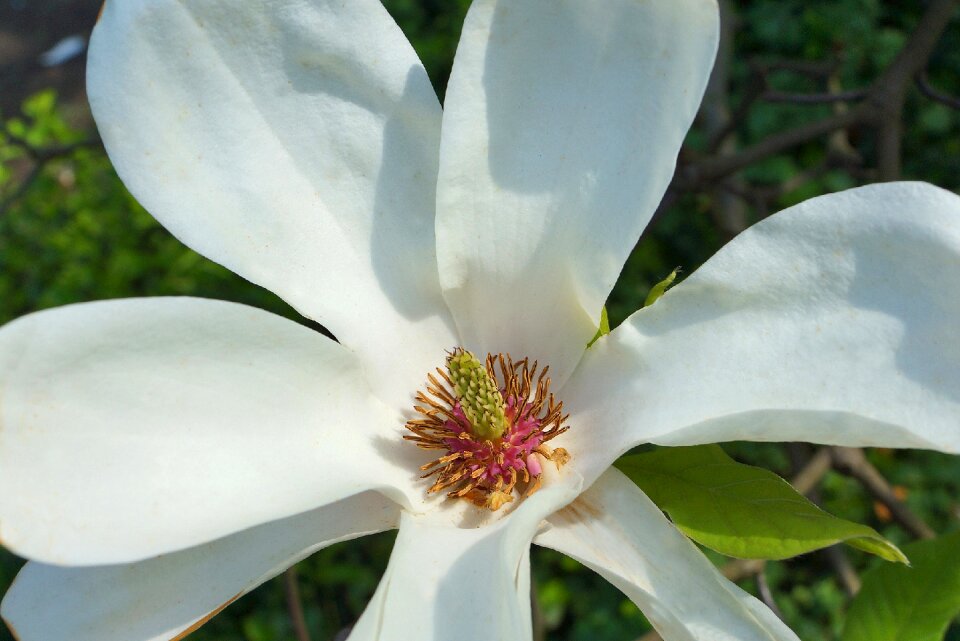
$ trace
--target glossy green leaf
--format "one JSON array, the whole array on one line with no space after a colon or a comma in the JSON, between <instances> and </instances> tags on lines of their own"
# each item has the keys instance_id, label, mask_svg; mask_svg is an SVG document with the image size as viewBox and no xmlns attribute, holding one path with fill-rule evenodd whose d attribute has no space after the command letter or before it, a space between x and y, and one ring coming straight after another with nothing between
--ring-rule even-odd
<instances>
[{"instance_id":1,"label":"glossy green leaf","mask_svg":"<svg viewBox=\"0 0 960 641\"><path fill-rule=\"evenodd\" d=\"M951 621L960 613L960 532L931 540L914 543L904 547L913 562L911 567L884 565L874 568L863 575L862 588L849 609L842 637L842 641L941 641Z\"/></svg>"},{"instance_id":2,"label":"glossy green leaf","mask_svg":"<svg viewBox=\"0 0 960 641\"><path fill-rule=\"evenodd\" d=\"M784 559L842 542L889 560L906 563L907 559L900 550L870 527L841 519L824 511L800 494L784 480L770 471L736 462L716 444L690 447L661 448L652 452L620 458L616 466L630 477L674 522L686 535L705 546L726 555L741 558Z\"/></svg>"}]
</instances>

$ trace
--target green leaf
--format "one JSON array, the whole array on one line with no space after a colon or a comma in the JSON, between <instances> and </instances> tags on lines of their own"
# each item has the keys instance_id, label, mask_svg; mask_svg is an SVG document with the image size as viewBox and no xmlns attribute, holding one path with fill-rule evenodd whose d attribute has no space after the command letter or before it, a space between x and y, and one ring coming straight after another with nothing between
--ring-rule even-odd
<instances>
[{"instance_id":1,"label":"green leaf","mask_svg":"<svg viewBox=\"0 0 960 641\"><path fill-rule=\"evenodd\" d=\"M770 471L736 462L716 444L690 447L663 448L644 454L622 457L615 465L630 478L663 510L686 535L705 546L728 556L761 559L784 559L842 542L890 561L907 563L907 559L900 550L870 527L841 519L827 513L801 495L783 479Z\"/></svg>"},{"instance_id":2,"label":"green leaf","mask_svg":"<svg viewBox=\"0 0 960 641\"><path fill-rule=\"evenodd\" d=\"M610 329L608 316L606 306L603 306L601 310L600 326L596 333L587 345L587 348L591 347L599 338L610 333Z\"/></svg>"},{"instance_id":3,"label":"green leaf","mask_svg":"<svg viewBox=\"0 0 960 641\"><path fill-rule=\"evenodd\" d=\"M960 613L960 532L932 540L922 541L904 546L912 561L911 567L884 565L874 568L863 575L862 588L849 609L842 637L842 641L941 641L952 619Z\"/></svg>"}]
</instances>

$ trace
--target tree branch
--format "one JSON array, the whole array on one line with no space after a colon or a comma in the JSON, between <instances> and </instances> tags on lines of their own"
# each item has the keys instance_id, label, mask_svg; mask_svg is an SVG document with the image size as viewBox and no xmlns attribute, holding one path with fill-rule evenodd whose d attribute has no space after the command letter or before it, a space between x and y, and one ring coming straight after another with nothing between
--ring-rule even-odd
<instances>
[{"instance_id":1,"label":"tree branch","mask_svg":"<svg viewBox=\"0 0 960 641\"><path fill-rule=\"evenodd\" d=\"M41 163L58 158L69 155L82 148L95 147L101 146L102 142L100 138L96 136L72 143L61 145L54 145L42 147L36 147L24 139L9 132L4 132L2 135L6 138L7 142L23 150L30 158L36 162Z\"/></svg>"},{"instance_id":2,"label":"tree branch","mask_svg":"<svg viewBox=\"0 0 960 641\"><path fill-rule=\"evenodd\" d=\"M32 184L40 175L48 162L60 158L68 156L80 149L101 146L102 142L97 136L70 144L41 147L35 147L25 140L7 131L2 134L8 143L23 150L34 164L23 180L6 196L0 199L0 216L4 215L11 206L25 196Z\"/></svg>"},{"instance_id":3,"label":"tree branch","mask_svg":"<svg viewBox=\"0 0 960 641\"><path fill-rule=\"evenodd\" d=\"M861 448L831 447L831 453L835 468L860 482L872 496L888 507L894 519L913 535L922 539L931 539L936 537L936 533L902 501L898 499L890 485L883 476L867 459Z\"/></svg>"},{"instance_id":4,"label":"tree branch","mask_svg":"<svg viewBox=\"0 0 960 641\"><path fill-rule=\"evenodd\" d=\"M924 71L916 76L916 83L922 94L931 99L954 109L960 110L960 98L949 95L938 90L930 84L927 72Z\"/></svg>"},{"instance_id":5,"label":"tree branch","mask_svg":"<svg viewBox=\"0 0 960 641\"><path fill-rule=\"evenodd\" d=\"M828 560L839 578L842 585L848 596L853 597L858 593L861 587L861 581L856 571L843 550L840 544L829 547L824 551Z\"/></svg>"},{"instance_id":6,"label":"tree branch","mask_svg":"<svg viewBox=\"0 0 960 641\"><path fill-rule=\"evenodd\" d=\"M878 131L878 165L880 180L895 179L899 174L902 109L906 94L914 79L926 66L933 51L960 0L933 0L905 45L887 68L867 89L827 94L813 94L809 100L797 95L772 92L774 98L788 98L795 102L840 102L863 99L856 107L769 137L758 143L732 155L715 157L703 157L679 167L675 174L671 189L701 189L756 162L838 130L855 128L866 125ZM745 94L751 103L759 97L770 97L762 77L771 68L791 68L786 62L775 65L758 66L759 90L751 85ZM708 143L708 149L715 149L746 114L737 112L738 118ZM803 65L804 70L829 75L830 66Z\"/></svg>"},{"instance_id":7,"label":"tree branch","mask_svg":"<svg viewBox=\"0 0 960 641\"><path fill-rule=\"evenodd\" d=\"M733 121L729 109L729 81L734 52L733 46L738 22L731 0L721 0L719 4L720 16L720 35L717 58L708 83L700 112L705 132L709 139L716 140L716 149L725 154L733 153L736 148L736 139L728 134L733 131L730 125ZM711 192L710 196L712 205L708 210L718 228L728 239L734 237L748 226L747 210L741 198L720 186ZM732 187L742 187L743 180L738 177L731 177Z\"/></svg>"},{"instance_id":8,"label":"tree branch","mask_svg":"<svg viewBox=\"0 0 960 641\"><path fill-rule=\"evenodd\" d=\"M795 104L828 104L838 102L846 102L862 100L867 97L868 91L864 89L859 90L852 90L835 93L795 93L776 91L772 90L766 91L761 95L761 99L770 102L775 102Z\"/></svg>"},{"instance_id":9,"label":"tree branch","mask_svg":"<svg viewBox=\"0 0 960 641\"><path fill-rule=\"evenodd\" d=\"M45 165L40 163L35 163L27 175L10 194L0 200L0 216L3 216L10 207L24 196L32 184L40 175Z\"/></svg>"},{"instance_id":10,"label":"tree branch","mask_svg":"<svg viewBox=\"0 0 960 641\"><path fill-rule=\"evenodd\" d=\"M907 42L887 69L874 84L871 93L873 99L883 98L892 94L904 95L916 75L926 68L933 51L950 21L956 8L960 4L960 0L933 0ZM878 108L883 108L885 104L878 104Z\"/></svg>"},{"instance_id":11,"label":"tree branch","mask_svg":"<svg viewBox=\"0 0 960 641\"><path fill-rule=\"evenodd\" d=\"M873 85L868 100L873 108L863 113L877 129L877 147L879 180L890 181L899 179L901 174L902 112L907 92L915 77L925 68L936 45L950 20L957 5L957 0L933 0L908 41L888 68Z\"/></svg>"},{"instance_id":12,"label":"tree branch","mask_svg":"<svg viewBox=\"0 0 960 641\"><path fill-rule=\"evenodd\" d=\"M296 566L292 566L284 572L283 582L288 609L291 621L297 641L312 641L306 623L298 582L298 578Z\"/></svg>"},{"instance_id":13,"label":"tree branch","mask_svg":"<svg viewBox=\"0 0 960 641\"><path fill-rule=\"evenodd\" d=\"M783 620L784 618L782 613L775 601L772 592L766 579L765 572L762 570L755 575L756 579L757 587L758 592L762 601L779 619Z\"/></svg>"},{"instance_id":14,"label":"tree branch","mask_svg":"<svg viewBox=\"0 0 960 641\"><path fill-rule=\"evenodd\" d=\"M679 188L688 188L712 182L761 160L839 129L850 127L861 122L863 117L861 109L854 109L847 112L833 115L769 137L757 144L733 155L704 159L680 169L679 174Z\"/></svg>"}]
</instances>

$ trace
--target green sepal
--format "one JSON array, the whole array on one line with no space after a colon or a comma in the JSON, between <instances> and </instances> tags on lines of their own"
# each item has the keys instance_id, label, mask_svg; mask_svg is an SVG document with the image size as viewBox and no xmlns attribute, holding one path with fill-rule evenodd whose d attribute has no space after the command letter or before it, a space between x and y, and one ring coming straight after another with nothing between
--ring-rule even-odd
<instances>
[{"instance_id":1,"label":"green sepal","mask_svg":"<svg viewBox=\"0 0 960 641\"><path fill-rule=\"evenodd\" d=\"M736 462L716 444L688 447L663 448L647 453L623 457L614 464L637 484L673 521L690 538L713 550L732 557L758 559L784 559L842 542L890 561L907 563L907 557L894 545L868 526L844 520L827 513L800 494L786 481L770 471Z\"/></svg>"},{"instance_id":2,"label":"green sepal","mask_svg":"<svg viewBox=\"0 0 960 641\"><path fill-rule=\"evenodd\" d=\"M653 286L645 300L644 307L650 306L660 298L675 281L681 269L680 267L677 267L664 279Z\"/></svg>"},{"instance_id":3,"label":"green sepal","mask_svg":"<svg viewBox=\"0 0 960 641\"><path fill-rule=\"evenodd\" d=\"M600 338L610 333L609 319L605 305L601 310L600 325L596 333L588 343L586 348L589 348Z\"/></svg>"}]
</instances>

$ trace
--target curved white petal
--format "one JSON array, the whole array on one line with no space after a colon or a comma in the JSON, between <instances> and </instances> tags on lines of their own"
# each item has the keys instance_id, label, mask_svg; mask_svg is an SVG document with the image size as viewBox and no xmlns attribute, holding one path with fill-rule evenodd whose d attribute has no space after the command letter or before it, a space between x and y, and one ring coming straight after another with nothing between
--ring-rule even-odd
<instances>
[{"instance_id":1,"label":"curved white petal","mask_svg":"<svg viewBox=\"0 0 960 641\"><path fill-rule=\"evenodd\" d=\"M350 641L488 641L492 639L521 640L531 638L529 563L529 544L543 518L575 498L581 488L580 483L564 482L551 485L526 499L508 516L485 528L463 523L455 526L441 515L413 516L408 513L402 514L400 530L388 567L375 595L349 637Z\"/></svg>"},{"instance_id":2,"label":"curved white petal","mask_svg":"<svg viewBox=\"0 0 960 641\"><path fill-rule=\"evenodd\" d=\"M2 616L20 641L168 641L185 637L237 599L305 557L333 543L396 527L399 521L399 507L378 493L369 492L302 514L266 524L200 546L132 564L77 568L67 568L30 562L22 570L2 602Z\"/></svg>"},{"instance_id":3,"label":"curved white petal","mask_svg":"<svg viewBox=\"0 0 960 641\"><path fill-rule=\"evenodd\" d=\"M437 237L441 284L466 345L479 352L514 352L549 363L556 384L570 374L597 326L600 310L628 255L671 179L679 147L695 114L711 68L717 44L718 14L715 0L673 0L662 2L621 0L475 0L467 17L446 95L437 206Z\"/></svg>"},{"instance_id":4,"label":"curved white petal","mask_svg":"<svg viewBox=\"0 0 960 641\"><path fill-rule=\"evenodd\" d=\"M689 278L592 347L562 394L572 413L570 425L589 425L589 430L572 429L563 443L589 482L622 451L639 442L681 445L732 440L805 441L844 445L930 448L960 454L960 197L923 183L891 183L860 188L811 200L769 218L741 234Z\"/></svg>"},{"instance_id":5,"label":"curved white petal","mask_svg":"<svg viewBox=\"0 0 960 641\"><path fill-rule=\"evenodd\" d=\"M108 3L90 41L88 77L89 99L108 153L122 179L139 201L183 242L248 279L279 294L303 314L322 323L362 358L377 393L403 408L422 379L457 341L439 287L435 258L434 207L441 109L425 72L410 45L378 0L245 2L227 0L127 0Z\"/></svg>"},{"instance_id":6,"label":"curved white petal","mask_svg":"<svg viewBox=\"0 0 960 641\"><path fill-rule=\"evenodd\" d=\"M665 641L797 641L797 637L762 603L722 576L696 546L674 527L640 489L616 469L611 468L574 502L547 520L551 527L537 536L535 542L573 557L599 573L629 597L644 613Z\"/></svg>"},{"instance_id":7,"label":"curved white petal","mask_svg":"<svg viewBox=\"0 0 960 641\"><path fill-rule=\"evenodd\" d=\"M380 489L397 500L420 501L414 467L400 460L413 448L401 442L402 419L372 396L352 353L316 332L260 310L236 304L189 298L154 298L73 305L24 317L0 329L0 538L7 547L33 560L68 566L129 562L203 543L251 526L312 509L368 489Z\"/></svg>"}]
</instances>

